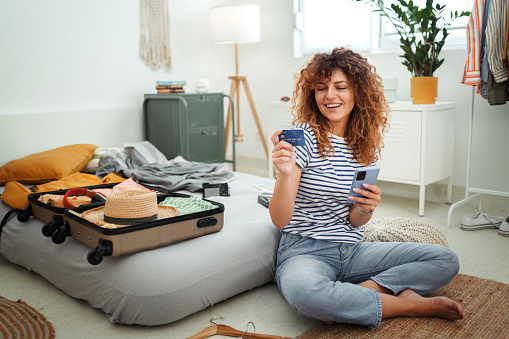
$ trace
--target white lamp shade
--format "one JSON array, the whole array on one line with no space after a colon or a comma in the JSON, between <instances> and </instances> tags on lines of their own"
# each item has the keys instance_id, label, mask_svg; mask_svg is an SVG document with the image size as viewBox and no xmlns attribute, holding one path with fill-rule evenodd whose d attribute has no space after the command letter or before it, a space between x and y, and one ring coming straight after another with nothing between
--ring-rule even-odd
<instances>
[{"instance_id":1,"label":"white lamp shade","mask_svg":"<svg viewBox=\"0 0 509 339\"><path fill-rule=\"evenodd\" d=\"M210 8L210 17L212 40L215 43L237 43L260 42L260 9L259 5L251 4L242 4L244 5L221 6Z\"/></svg>"}]
</instances>

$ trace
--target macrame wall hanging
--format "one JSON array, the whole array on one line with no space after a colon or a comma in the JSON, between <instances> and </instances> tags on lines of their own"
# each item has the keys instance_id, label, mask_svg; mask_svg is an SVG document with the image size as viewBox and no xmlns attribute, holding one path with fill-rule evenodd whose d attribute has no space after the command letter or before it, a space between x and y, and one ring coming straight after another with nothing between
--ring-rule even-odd
<instances>
[{"instance_id":1,"label":"macrame wall hanging","mask_svg":"<svg viewBox=\"0 0 509 339\"><path fill-rule=\"evenodd\" d=\"M141 33L140 38L140 55L147 65L154 69L158 69L164 66L169 71L172 67L169 28L170 23L169 17L168 0L140 0L140 29Z\"/></svg>"}]
</instances>

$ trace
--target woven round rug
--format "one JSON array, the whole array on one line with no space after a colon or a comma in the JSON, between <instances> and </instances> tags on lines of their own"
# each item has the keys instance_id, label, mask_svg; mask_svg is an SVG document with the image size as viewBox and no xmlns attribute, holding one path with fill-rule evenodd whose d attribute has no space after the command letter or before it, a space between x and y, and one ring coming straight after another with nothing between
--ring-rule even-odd
<instances>
[{"instance_id":1,"label":"woven round rug","mask_svg":"<svg viewBox=\"0 0 509 339\"><path fill-rule=\"evenodd\" d=\"M456 321L451 321L435 317L397 317L384 319L379 327L375 328L357 325L346 324L320 325L297 337L297 339L331 339L336 338L357 339L362 338L371 339L392 338L421 338L425 339L436 338L509 338L509 297L509 284L467 275L459 274L449 284L430 294L427 296L446 296L461 303L464 311L464 319Z\"/></svg>"},{"instance_id":2,"label":"woven round rug","mask_svg":"<svg viewBox=\"0 0 509 339\"><path fill-rule=\"evenodd\" d=\"M48 322L44 316L32 307L28 305L22 300L12 301L0 296L0 332L3 338L41 338L50 339L55 338L55 332L53 327L50 322Z\"/></svg>"}]
</instances>

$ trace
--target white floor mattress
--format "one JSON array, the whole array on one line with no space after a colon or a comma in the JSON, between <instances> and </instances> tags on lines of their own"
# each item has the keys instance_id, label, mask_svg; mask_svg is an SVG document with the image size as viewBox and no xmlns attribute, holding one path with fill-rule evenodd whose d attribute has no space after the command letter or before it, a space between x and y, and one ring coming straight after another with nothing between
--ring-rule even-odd
<instances>
[{"instance_id":1,"label":"white floor mattress","mask_svg":"<svg viewBox=\"0 0 509 339\"><path fill-rule=\"evenodd\" d=\"M4 257L15 264L22 266L39 274L70 296L88 301L91 306L102 310L109 318L111 322L127 324L156 325L171 323L235 295L272 281L274 277L276 251L280 236L279 231L271 222L268 209L257 202L258 185L268 188L273 188L274 180L236 172L234 181L230 183L231 197L210 197L225 205L223 229L219 232L159 248L118 257L107 257L97 266L90 265L87 260L88 247L68 236L63 244L58 245L42 235L41 230L44 223L32 217L28 223L20 223L15 216L11 217L1 233L0 251ZM11 208L0 201L0 218Z\"/></svg>"}]
</instances>

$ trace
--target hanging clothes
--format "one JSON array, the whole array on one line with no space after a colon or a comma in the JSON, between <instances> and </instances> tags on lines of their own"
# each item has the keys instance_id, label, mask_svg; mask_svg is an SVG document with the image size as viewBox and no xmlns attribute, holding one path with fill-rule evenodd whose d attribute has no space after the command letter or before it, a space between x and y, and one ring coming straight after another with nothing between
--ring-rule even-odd
<instances>
[{"instance_id":1,"label":"hanging clothes","mask_svg":"<svg viewBox=\"0 0 509 339\"><path fill-rule=\"evenodd\" d=\"M508 74L508 69L507 65L504 61L505 33L508 20L509 0L491 0L491 3L488 16L488 21L486 27L487 55L489 70L489 76L487 96L489 105L497 105L504 104L509 101Z\"/></svg>"},{"instance_id":2,"label":"hanging clothes","mask_svg":"<svg viewBox=\"0 0 509 339\"><path fill-rule=\"evenodd\" d=\"M509 5L509 0L490 0L492 1L489 12L488 21L486 28L487 52L489 67L493 75L495 82L500 83L508 80L507 66L503 61L503 55L505 40L505 34L507 22L507 16Z\"/></svg>"},{"instance_id":3,"label":"hanging clothes","mask_svg":"<svg viewBox=\"0 0 509 339\"><path fill-rule=\"evenodd\" d=\"M467 58L464 70L463 77L461 82L467 85L481 85L480 68L480 55L481 51L483 19L485 0L475 0L467 27Z\"/></svg>"},{"instance_id":4,"label":"hanging clothes","mask_svg":"<svg viewBox=\"0 0 509 339\"><path fill-rule=\"evenodd\" d=\"M509 41L509 7L508 9L507 16L507 20L505 38L505 43L503 55L503 59L508 69L508 71L507 73L509 77L509 51L508 47Z\"/></svg>"},{"instance_id":5,"label":"hanging clothes","mask_svg":"<svg viewBox=\"0 0 509 339\"><path fill-rule=\"evenodd\" d=\"M489 75L487 93L487 99L489 104L493 106L494 105L501 105L506 103L509 99L509 94L508 81L506 81L499 83L496 82L493 75L491 71L489 71Z\"/></svg>"},{"instance_id":6,"label":"hanging clothes","mask_svg":"<svg viewBox=\"0 0 509 339\"><path fill-rule=\"evenodd\" d=\"M484 99L488 99L488 84L489 74L488 55L487 57L488 51L486 35L486 25L487 27L489 13L492 0L485 0L484 5L484 11L482 24L481 37L480 65L480 73L481 83L480 88L478 91Z\"/></svg>"},{"instance_id":7,"label":"hanging clothes","mask_svg":"<svg viewBox=\"0 0 509 339\"><path fill-rule=\"evenodd\" d=\"M509 99L509 73L507 43L509 36L509 0L475 0L474 4L467 27L467 58L461 82L467 85L472 85L476 87L478 92L483 98L487 99L490 105L494 105L505 104Z\"/></svg>"}]
</instances>

